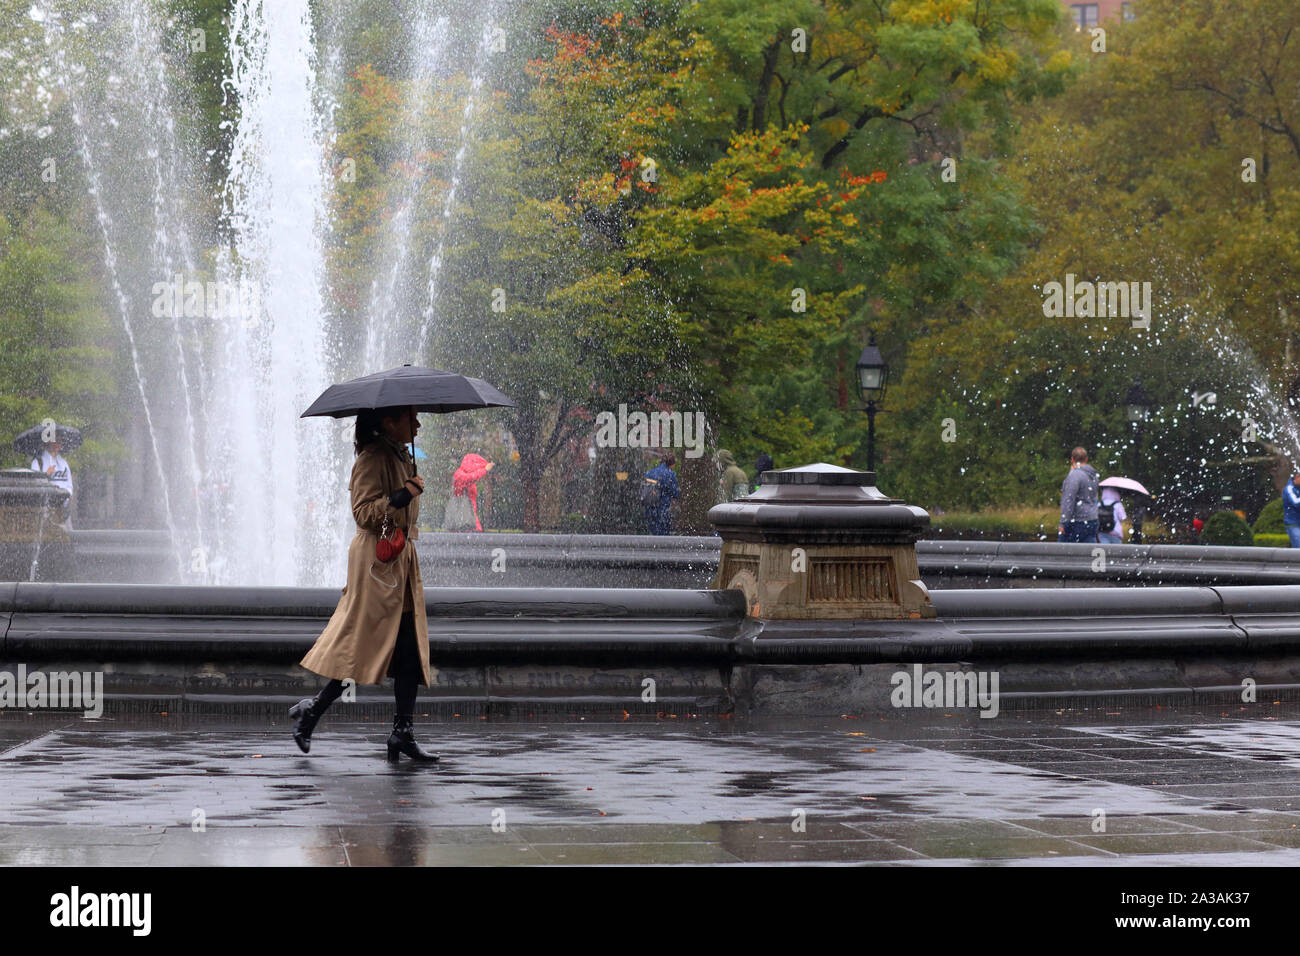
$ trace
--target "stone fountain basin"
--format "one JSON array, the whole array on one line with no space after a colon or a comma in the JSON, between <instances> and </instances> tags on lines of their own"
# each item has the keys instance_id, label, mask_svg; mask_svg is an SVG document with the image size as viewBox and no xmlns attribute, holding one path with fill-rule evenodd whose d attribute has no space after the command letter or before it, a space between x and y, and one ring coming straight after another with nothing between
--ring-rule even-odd
<instances>
[{"instance_id":1,"label":"stone fountain basin","mask_svg":"<svg viewBox=\"0 0 1300 956\"><path fill-rule=\"evenodd\" d=\"M1118 701L1171 704L1212 702L1240 706L1245 680L1254 684L1258 707L1300 694L1300 585L1076 590L939 590L931 592L937 619L891 621L769 621L747 617L740 592L684 589L427 588L425 593L435 684L420 701L429 712L521 715L543 713L841 714L889 711L893 675L913 664L940 671L999 673L1002 709L1113 705ZM322 629L340 594L336 589L237 588L9 583L0 586L0 669L103 671L110 709L177 712L277 711L320 686L321 680L295 665ZM381 711L392 704L388 688L362 688L358 703ZM654 681L655 699L645 699L646 679Z\"/></svg>"}]
</instances>

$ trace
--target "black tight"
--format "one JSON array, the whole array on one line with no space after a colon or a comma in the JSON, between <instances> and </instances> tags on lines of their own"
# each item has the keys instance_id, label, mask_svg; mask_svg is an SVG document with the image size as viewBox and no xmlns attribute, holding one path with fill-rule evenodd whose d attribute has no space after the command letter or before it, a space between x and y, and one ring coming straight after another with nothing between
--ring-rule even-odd
<instances>
[{"instance_id":1,"label":"black tight","mask_svg":"<svg viewBox=\"0 0 1300 956\"><path fill-rule=\"evenodd\" d=\"M403 612L389 671L394 676L395 716L409 718L413 715L417 689L422 680L423 672L419 655L413 612Z\"/></svg>"},{"instance_id":2,"label":"black tight","mask_svg":"<svg viewBox=\"0 0 1300 956\"><path fill-rule=\"evenodd\" d=\"M319 714L324 712L343 692L344 684L342 680L333 679L317 695L313 709Z\"/></svg>"},{"instance_id":3,"label":"black tight","mask_svg":"<svg viewBox=\"0 0 1300 956\"><path fill-rule=\"evenodd\" d=\"M413 717L415 700L423 675L419 653L413 612L403 612L396 643L389 669L389 675L394 677L395 716L400 717ZM344 688L344 681L334 678L318 693L313 709L320 715L341 696Z\"/></svg>"}]
</instances>

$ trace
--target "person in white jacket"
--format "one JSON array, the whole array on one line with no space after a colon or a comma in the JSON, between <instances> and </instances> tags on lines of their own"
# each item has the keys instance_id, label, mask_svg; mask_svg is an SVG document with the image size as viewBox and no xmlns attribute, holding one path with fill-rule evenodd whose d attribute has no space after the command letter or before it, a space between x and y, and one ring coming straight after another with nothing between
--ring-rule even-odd
<instances>
[{"instance_id":1,"label":"person in white jacket","mask_svg":"<svg viewBox=\"0 0 1300 956\"><path fill-rule=\"evenodd\" d=\"M62 525L66 531L71 531L71 496L74 490L69 463L61 455L62 445L59 441L45 442L43 450L31 461L30 469L45 473L54 484L68 492L70 497L64 507L64 518Z\"/></svg>"},{"instance_id":2,"label":"person in white jacket","mask_svg":"<svg viewBox=\"0 0 1300 956\"><path fill-rule=\"evenodd\" d=\"M1108 533L1099 529L1098 542L1116 544L1123 543L1125 530L1123 522L1128 518L1121 501L1118 491L1111 487L1101 487L1100 492L1100 506L1113 506L1114 526Z\"/></svg>"}]
</instances>

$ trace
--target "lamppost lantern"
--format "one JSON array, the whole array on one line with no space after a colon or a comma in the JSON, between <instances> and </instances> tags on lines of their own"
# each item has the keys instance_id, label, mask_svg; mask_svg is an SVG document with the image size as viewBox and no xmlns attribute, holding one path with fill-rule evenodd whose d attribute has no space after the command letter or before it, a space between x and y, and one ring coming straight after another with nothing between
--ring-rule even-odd
<instances>
[{"instance_id":1,"label":"lamppost lantern","mask_svg":"<svg viewBox=\"0 0 1300 956\"><path fill-rule=\"evenodd\" d=\"M856 364L859 393L864 402L879 403L883 401L888 375L888 368L872 333Z\"/></svg>"},{"instance_id":2,"label":"lamppost lantern","mask_svg":"<svg viewBox=\"0 0 1300 956\"><path fill-rule=\"evenodd\" d=\"M884 396L888 375L888 367L872 333L856 364L858 387L860 395L865 404L864 410L868 416L868 471L874 473L874 419Z\"/></svg>"},{"instance_id":3,"label":"lamppost lantern","mask_svg":"<svg viewBox=\"0 0 1300 956\"><path fill-rule=\"evenodd\" d=\"M1135 423L1144 421L1148 419L1153 406L1153 400L1142 388L1140 380L1136 380L1128 392L1125 401L1128 420Z\"/></svg>"}]
</instances>

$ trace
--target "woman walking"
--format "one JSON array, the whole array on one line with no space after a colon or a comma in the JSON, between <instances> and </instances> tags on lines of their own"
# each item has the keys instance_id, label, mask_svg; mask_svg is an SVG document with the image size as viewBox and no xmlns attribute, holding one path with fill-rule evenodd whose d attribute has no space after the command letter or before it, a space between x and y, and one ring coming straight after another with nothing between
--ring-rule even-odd
<instances>
[{"instance_id":1,"label":"woman walking","mask_svg":"<svg viewBox=\"0 0 1300 956\"><path fill-rule=\"evenodd\" d=\"M394 678L395 712L392 732L386 744L390 761L404 754L416 761L435 763L439 756L422 751L413 736L413 711L418 685L430 685L429 648L422 580L412 539L418 536L419 497L424 487L406 447L419 431L416 407L412 406L362 410L357 417L354 439L355 461L348 490L357 531L349 547L347 585L329 623L300 665L331 680L315 697L302 700L288 712L297 721L292 736L303 753L309 752L312 732L326 709L341 695L345 678L361 684L380 684L386 675ZM395 528L408 539L387 562L376 555L382 532L391 539Z\"/></svg>"}]
</instances>

